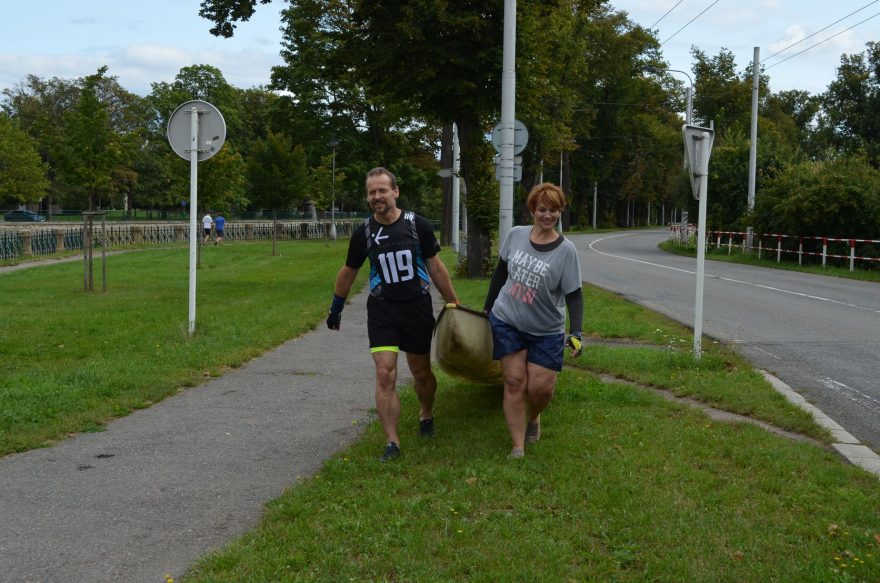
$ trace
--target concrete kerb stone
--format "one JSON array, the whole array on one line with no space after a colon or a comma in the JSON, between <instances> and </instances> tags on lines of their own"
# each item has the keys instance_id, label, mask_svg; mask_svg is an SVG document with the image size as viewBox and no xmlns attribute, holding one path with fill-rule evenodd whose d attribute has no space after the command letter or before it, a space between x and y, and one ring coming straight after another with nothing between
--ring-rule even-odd
<instances>
[{"instance_id":1,"label":"concrete kerb stone","mask_svg":"<svg viewBox=\"0 0 880 583\"><path fill-rule=\"evenodd\" d=\"M880 478L880 457L872 450L863 444L815 406L809 403L784 382L766 371L760 370L765 379L781 394L792 403L810 413L818 424L830 431L835 441L832 445L833 449L851 463L860 467Z\"/></svg>"}]
</instances>

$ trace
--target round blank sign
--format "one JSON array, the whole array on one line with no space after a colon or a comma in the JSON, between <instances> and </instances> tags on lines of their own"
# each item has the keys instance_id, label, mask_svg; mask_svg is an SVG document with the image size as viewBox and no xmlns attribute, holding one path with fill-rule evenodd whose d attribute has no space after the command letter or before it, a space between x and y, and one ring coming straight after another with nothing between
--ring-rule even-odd
<instances>
[{"instance_id":1,"label":"round blank sign","mask_svg":"<svg viewBox=\"0 0 880 583\"><path fill-rule=\"evenodd\" d=\"M529 135L526 126L520 120L514 120L514 155L518 155L524 150L528 142ZM491 139L496 151L500 154L501 148L501 124L499 123L494 128L491 135Z\"/></svg>"},{"instance_id":2,"label":"round blank sign","mask_svg":"<svg viewBox=\"0 0 880 583\"><path fill-rule=\"evenodd\" d=\"M186 160L191 160L191 117L195 107L198 117L197 161L207 160L219 151L225 141L226 133L226 126L224 118L217 108L210 103L200 100L191 100L180 105L172 114L168 124L167 135L170 144L174 152Z\"/></svg>"}]
</instances>

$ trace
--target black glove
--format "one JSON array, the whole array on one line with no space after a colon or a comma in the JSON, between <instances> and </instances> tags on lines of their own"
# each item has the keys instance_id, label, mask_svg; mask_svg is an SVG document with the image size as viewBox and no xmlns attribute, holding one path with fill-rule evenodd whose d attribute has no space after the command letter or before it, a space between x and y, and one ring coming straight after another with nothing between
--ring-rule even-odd
<instances>
[{"instance_id":1,"label":"black glove","mask_svg":"<svg viewBox=\"0 0 880 583\"><path fill-rule=\"evenodd\" d=\"M334 330L339 330L341 321L341 313L344 307L345 302L345 298L334 294L333 300L331 304L326 322L329 329Z\"/></svg>"},{"instance_id":2,"label":"black glove","mask_svg":"<svg viewBox=\"0 0 880 583\"><path fill-rule=\"evenodd\" d=\"M583 344L581 332L571 332L566 341L566 345L572 348L572 356L577 357L581 354L582 350L582 344Z\"/></svg>"}]
</instances>

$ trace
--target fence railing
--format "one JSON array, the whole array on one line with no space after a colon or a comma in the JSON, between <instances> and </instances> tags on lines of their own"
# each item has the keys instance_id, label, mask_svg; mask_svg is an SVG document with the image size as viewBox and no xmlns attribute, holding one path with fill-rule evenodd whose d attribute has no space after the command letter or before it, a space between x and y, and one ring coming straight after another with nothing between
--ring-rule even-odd
<instances>
[{"instance_id":1,"label":"fence railing","mask_svg":"<svg viewBox=\"0 0 880 583\"><path fill-rule=\"evenodd\" d=\"M101 211L105 220L109 222L133 223L144 222L188 222L190 213L184 209L169 210L143 209L131 209L127 210L117 209L106 209ZM281 221L330 221L334 214L329 211L301 212L297 211L265 211L239 211L225 215L227 220L235 222L262 221L270 221L274 218ZM49 222L70 224L82 222L84 210L53 210L50 214L47 210L32 209L43 217ZM368 217L372 213L361 211L342 211L336 210L335 215L336 220L356 220ZM13 208L0 209L0 218Z\"/></svg>"},{"instance_id":2,"label":"fence railing","mask_svg":"<svg viewBox=\"0 0 880 583\"><path fill-rule=\"evenodd\" d=\"M760 259L766 256L775 257L777 263L796 260L800 266L806 261L826 267L829 262L848 265L849 271L854 271L857 264L870 269L880 266L880 240L815 236L800 236L781 234L767 234L727 231L709 231L706 238L707 249L727 250L729 256L735 250L744 253L754 253ZM671 237L676 241L686 243L696 237L696 229L692 226L671 225Z\"/></svg>"},{"instance_id":3,"label":"fence railing","mask_svg":"<svg viewBox=\"0 0 880 583\"><path fill-rule=\"evenodd\" d=\"M7 225L0 231L0 259L12 259L25 256L44 256L68 250L83 250L83 225L46 225L11 226ZM189 225L177 223L143 223L131 224L107 223L102 227L96 224L94 230L95 244L110 247L122 247L136 245L167 244L190 241ZM320 239L329 237L331 221L292 221L260 222L227 223L224 232L225 241L271 240L274 223L277 240L310 239ZM336 219L337 238L350 238L355 229L364 219ZM199 224L196 233L201 239L202 231Z\"/></svg>"}]
</instances>

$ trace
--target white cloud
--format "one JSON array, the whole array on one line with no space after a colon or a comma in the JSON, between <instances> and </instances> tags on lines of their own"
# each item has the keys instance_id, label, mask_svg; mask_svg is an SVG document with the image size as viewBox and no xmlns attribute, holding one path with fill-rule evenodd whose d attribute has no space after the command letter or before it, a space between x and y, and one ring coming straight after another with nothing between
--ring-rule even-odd
<instances>
[{"instance_id":1,"label":"white cloud","mask_svg":"<svg viewBox=\"0 0 880 583\"><path fill-rule=\"evenodd\" d=\"M801 42L808 34L802 25L793 25L786 29L781 39L770 44L768 47L772 54L796 43L800 43L796 47L807 46L805 42Z\"/></svg>"},{"instance_id":2,"label":"white cloud","mask_svg":"<svg viewBox=\"0 0 880 583\"><path fill-rule=\"evenodd\" d=\"M171 82L182 68L202 64L210 65L219 69L229 83L242 89L260 85L268 85L272 66L283 63L277 52L249 49L234 51L203 49L192 51L173 46L140 43L117 47L107 47L99 52L83 54L0 54L0 87L11 88L23 81L29 73L45 79L56 77L67 79L75 79L94 73L102 66L108 66L108 75L117 77L119 82L125 89L140 95L149 94L153 82Z\"/></svg>"},{"instance_id":3,"label":"white cloud","mask_svg":"<svg viewBox=\"0 0 880 583\"><path fill-rule=\"evenodd\" d=\"M28 74L33 74L41 78L47 79L56 77L64 79L73 79L96 72L102 65L106 64L105 60L99 57L68 54L64 55L32 54L22 55L5 53L0 55L0 87L12 87L23 81Z\"/></svg>"}]
</instances>

